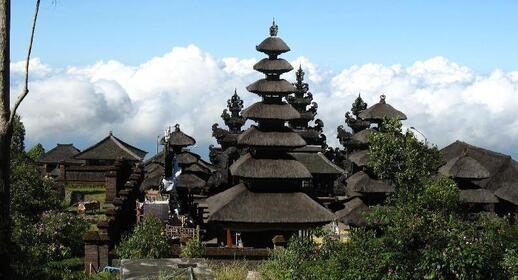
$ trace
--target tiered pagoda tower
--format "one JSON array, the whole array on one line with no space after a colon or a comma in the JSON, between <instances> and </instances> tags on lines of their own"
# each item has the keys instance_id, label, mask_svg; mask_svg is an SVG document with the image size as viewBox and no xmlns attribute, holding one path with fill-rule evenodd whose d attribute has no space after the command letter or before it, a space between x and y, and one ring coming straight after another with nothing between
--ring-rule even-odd
<instances>
[{"instance_id":1,"label":"tiered pagoda tower","mask_svg":"<svg viewBox=\"0 0 518 280\"><path fill-rule=\"evenodd\" d=\"M171 201L171 206L179 209L180 214L184 214L193 217L198 214L196 205L194 205L194 195L199 195L207 193L207 181L211 173L211 171L206 163L203 162L198 155L186 150L186 147L194 145L196 143L195 139L181 131L180 126L176 124L174 130L168 129L161 141L164 146L163 156L164 162L164 178L174 183L174 188L176 193L170 197L175 201ZM173 172L182 171L178 177Z\"/></svg>"},{"instance_id":2,"label":"tiered pagoda tower","mask_svg":"<svg viewBox=\"0 0 518 280\"><path fill-rule=\"evenodd\" d=\"M255 64L254 69L265 74L265 78L248 85L247 90L260 96L263 100L246 108L242 113L243 117L257 122L238 137L237 144L249 148L249 152L239 158L230 168L231 174L240 179L241 183L207 199L210 213L209 221L220 225L229 232L240 232L244 246L271 247L273 237L277 235L288 237L298 230L328 223L334 219L334 215L307 195L304 191L303 183L311 179L311 174L305 166L288 154L289 150L307 145L304 139L291 129L285 126L285 122L301 118L300 113L282 99L297 90L293 85L279 76L293 69L290 63L277 56L290 50L286 43L277 35L278 27L274 21L270 29L270 35L255 48L269 56Z\"/></svg>"},{"instance_id":3,"label":"tiered pagoda tower","mask_svg":"<svg viewBox=\"0 0 518 280\"><path fill-rule=\"evenodd\" d=\"M220 191L232 186L234 185L229 175L229 166L243 153L243 149L237 146L237 137L243 132L242 127L245 124L246 120L241 114L241 110L243 109L243 101L239 96L236 89L233 95L227 101L227 109L223 110L221 117L228 129L220 128L218 124L216 123L212 125L212 134L216 139L220 147L209 146L209 156L211 161L218 169L211 177L208 183L215 192Z\"/></svg>"},{"instance_id":4,"label":"tiered pagoda tower","mask_svg":"<svg viewBox=\"0 0 518 280\"><path fill-rule=\"evenodd\" d=\"M231 98L227 100L227 108L229 109L224 109L221 117L228 129L219 128L219 126L216 122L212 127L213 135L221 146L223 151L230 147L237 145L237 137L243 132L242 127L245 124L246 120L241 114L241 110L243 109L243 101L238 95L236 89Z\"/></svg>"},{"instance_id":5,"label":"tiered pagoda tower","mask_svg":"<svg viewBox=\"0 0 518 280\"><path fill-rule=\"evenodd\" d=\"M377 129L386 117L391 118L396 118L400 120L406 120L406 115L386 103L384 94L380 96L380 102L368 108L359 94L352 106L351 111L345 114L345 123L351 128L352 132L347 131L341 126L337 127L338 139L344 148L343 152L343 167L347 170L348 176L345 182L345 194L348 200L345 203L343 209L336 212L337 217L344 223L352 225L363 225L365 222L359 212L365 210L368 206L382 202L386 197L386 195L394 191L394 187L384 182L373 178L372 173L367 166L368 162L369 134ZM371 128L372 124L378 125Z\"/></svg>"},{"instance_id":6,"label":"tiered pagoda tower","mask_svg":"<svg viewBox=\"0 0 518 280\"><path fill-rule=\"evenodd\" d=\"M317 113L318 104L313 101L313 97L311 92L309 92L309 84L304 82L304 76L305 74L300 65L296 73L296 78L297 82L293 84L295 86L296 90L293 95L287 96L287 102L293 106L300 114L300 118L289 121L289 126L303 138L308 145L316 145L325 146L326 138L322 131L324 125L322 120L319 119L315 120L315 127L309 127L309 122L313 121Z\"/></svg>"}]
</instances>

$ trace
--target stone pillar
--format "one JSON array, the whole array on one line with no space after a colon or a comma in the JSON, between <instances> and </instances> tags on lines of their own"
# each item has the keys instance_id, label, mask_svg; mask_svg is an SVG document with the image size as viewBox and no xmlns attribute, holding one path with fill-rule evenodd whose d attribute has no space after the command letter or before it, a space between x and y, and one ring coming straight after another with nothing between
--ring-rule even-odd
<instances>
[{"instance_id":1,"label":"stone pillar","mask_svg":"<svg viewBox=\"0 0 518 280\"><path fill-rule=\"evenodd\" d=\"M60 174L59 173L58 181L65 182L66 180L66 168L65 163L66 162L62 161L57 165L59 166Z\"/></svg>"},{"instance_id":2,"label":"stone pillar","mask_svg":"<svg viewBox=\"0 0 518 280\"><path fill-rule=\"evenodd\" d=\"M110 264L109 253L109 241L108 236L104 233L97 231L90 231L85 234L84 238L85 250L84 264L85 274L90 275L100 271L106 266Z\"/></svg>"},{"instance_id":3,"label":"stone pillar","mask_svg":"<svg viewBox=\"0 0 518 280\"><path fill-rule=\"evenodd\" d=\"M98 271L100 262L99 255L99 243L100 239L98 231L90 231L85 234L84 239L85 248L84 265L85 272L88 276Z\"/></svg>"},{"instance_id":4,"label":"stone pillar","mask_svg":"<svg viewBox=\"0 0 518 280\"><path fill-rule=\"evenodd\" d=\"M109 171L106 173L105 178L106 197L105 199L106 203L112 203L117 194L118 184L119 167L116 163L115 165L111 167Z\"/></svg>"}]
</instances>

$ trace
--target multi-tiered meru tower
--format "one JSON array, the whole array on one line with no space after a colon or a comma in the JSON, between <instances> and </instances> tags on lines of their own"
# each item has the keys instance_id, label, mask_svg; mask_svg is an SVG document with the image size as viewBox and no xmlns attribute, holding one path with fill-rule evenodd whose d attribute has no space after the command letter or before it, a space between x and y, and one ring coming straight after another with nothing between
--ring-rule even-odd
<instances>
[{"instance_id":1,"label":"multi-tiered meru tower","mask_svg":"<svg viewBox=\"0 0 518 280\"><path fill-rule=\"evenodd\" d=\"M250 151L239 158L230 168L232 176L238 177L241 183L223 192L213 196L207 200L210 213L209 221L219 224L228 231L240 232L244 246L265 247L271 246L273 236L281 234L288 237L298 230L324 224L333 220L335 215L304 193L304 187L311 178L311 174L305 166L287 153L292 150L307 145L303 138L285 125L287 121L300 119L300 113L282 99L296 91L295 86L279 76L294 69L289 62L277 56L290 50L286 43L277 35L278 27L274 21L270 29L270 35L255 48L269 56L254 64L254 69L265 74L265 78L259 80L248 86L247 90L260 96L262 100L243 110L242 117L257 122L239 136L237 140L238 145L248 147Z\"/></svg>"},{"instance_id":2,"label":"multi-tiered meru tower","mask_svg":"<svg viewBox=\"0 0 518 280\"><path fill-rule=\"evenodd\" d=\"M298 119L290 120L289 125L296 132L301 135L308 145L315 145L326 146L326 138L323 133L323 121L319 119L315 120L315 126L309 126L309 122L313 121L317 113L318 104L313 101L313 96L311 92L309 92L309 87L308 83L304 82L304 76L305 74L300 65L296 73L296 78L297 82L294 85L296 90L293 95L287 97L287 102L293 106L302 116Z\"/></svg>"}]
</instances>

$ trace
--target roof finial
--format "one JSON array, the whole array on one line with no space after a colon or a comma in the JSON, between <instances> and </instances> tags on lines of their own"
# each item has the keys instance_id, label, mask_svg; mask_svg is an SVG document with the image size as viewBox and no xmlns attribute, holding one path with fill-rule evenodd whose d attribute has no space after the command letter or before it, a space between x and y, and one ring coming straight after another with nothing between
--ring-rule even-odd
<instances>
[{"instance_id":1,"label":"roof finial","mask_svg":"<svg viewBox=\"0 0 518 280\"><path fill-rule=\"evenodd\" d=\"M237 88L235 88L234 93L235 96L237 96Z\"/></svg>"},{"instance_id":2,"label":"roof finial","mask_svg":"<svg viewBox=\"0 0 518 280\"><path fill-rule=\"evenodd\" d=\"M272 26L270 28L270 36L277 36L278 30L278 26L275 22L275 18L273 18Z\"/></svg>"},{"instance_id":3,"label":"roof finial","mask_svg":"<svg viewBox=\"0 0 518 280\"><path fill-rule=\"evenodd\" d=\"M110 129L109 134L111 137L113 134L113 133Z\"/></svg>"},{"instance_id":4,"label":"roof finial","mask_svg":"<svg viewBox=\"0 0 518 280\"><path fill-rule=\"evenodd\" d=\"M386 100L386 97L383 93L380 97L380 102L378 103L381 103L385 104L386 103L385 98Z\"/></svg>"},{"instance_id":5,"label":"roof finial","mask_svg":"<svg viewBox=\"0 0 518 280\"><path fill-rule=\"evenodd\" d=\"M296 78L298 83L301 84L303 82L305 73L304 72L301 67L301 64L299 64L299 68L296 73Z\"/></svg>"},{"instance_id":6,"label":"roof finial","mask_svg":"<svg viewBox=\"0 0 518 280\"><path fill-rule=\"evenodd\" d=\"M174 128L175 126L175 131L180 131L180 126L177 122L177 124L175 124Z\"/></svg>"}]
</instances>

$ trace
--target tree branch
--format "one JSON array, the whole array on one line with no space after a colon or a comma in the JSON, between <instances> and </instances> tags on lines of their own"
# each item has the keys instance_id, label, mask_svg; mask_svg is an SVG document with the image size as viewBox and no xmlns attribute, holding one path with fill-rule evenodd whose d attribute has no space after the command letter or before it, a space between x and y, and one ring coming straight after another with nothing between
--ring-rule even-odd
<instances>
[{"instance_id":1,"label":"tree branch","mask_svg":"<svg viewBox=\"0 0 518 280\"><path fill-rule=\"evenodd\" d=\"M35 10L34 14L29 42L25 64L25 74L23 88L17 97L16 101L11 111L9 121L9 125L13 125L12 124L18 108L22 102L29 92L28 86L29 78L29 70L30 58L32 50L33 42L35 31L38 14L39 12L40 0L36 0Z\"/></svg>"}]
</instances>

